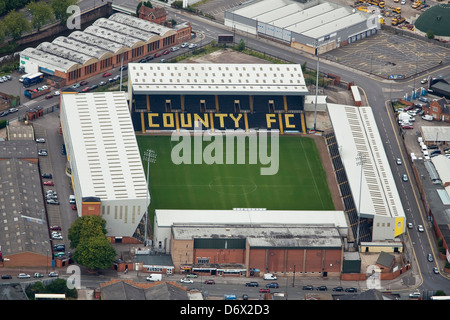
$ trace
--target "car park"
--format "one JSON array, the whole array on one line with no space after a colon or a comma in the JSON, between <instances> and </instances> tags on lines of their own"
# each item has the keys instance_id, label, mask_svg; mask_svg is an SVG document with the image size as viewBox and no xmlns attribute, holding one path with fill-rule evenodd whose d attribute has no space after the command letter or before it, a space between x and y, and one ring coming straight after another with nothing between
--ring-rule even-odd
<instances>
[{"instance_id":1,"label":"car park","mask_svg":"<svg viewBox=\"0 0 450 320\"><path fill-rule=\"evenodd\" d=\"M54 186L54 182L52 181L45 181L43 184L47 186Z\"/></svg>"},{"instance_id":2,"label":"car park","mask_svg":"<svg viewBox=\"0 0 450 320\"><path fill-rule=\"evenodd\" d=\"M405 174L402 175L402 179L404 182L408 182L408 176Z\"/></svg>"},{"instance_id":3,"label":"car park","mask_svg":"<svg viewBox=\"0 0 450 320\"><path fill-rule=\"evenodd\" d=\"M349 287L351 288L347 288L346 287L345 292L357 292L357 289L353 287Z\"/></svg>"},{"instance_id":4,"label":"car park","mask_svg":"<svg viewBox=\"0 0 450 320\"><path fill-rule=\"evenodd\" d=\"M107 72L103 74L103 77L107 77L111 76L111 73L109 72Z\"/></svg>"},{"instance_id":5,"label":"car park","mask_svg":"<svg viewBox=\"0 0 450 320\"><path fill-rule=\"evenodd\" d=\"M279 288L279 284L275 282L271 283L266 284L266 288Z\"/></svg>"},{"instance_id":6,"label":"car park","mask_svg":"<svg viewBox=\"0 0 450 320\"><path fill-rule=\"evenodd\" d=\"M422 225L418 225L418 227L417 227L419 232L424 232L424 227Z\"/></svg>"},{"instance_id":7,"label":"car park","mask_svg":"<svg viewBox=\"0 0 450 320\"><path fill-rule=\"evenodd\" d=\"M259 289L259 292L262 293L270 293L270 289L266 288L261 288L263 289Z\"/></svg>"},{"instance_id":8,"label":"car park","mask_svg":"<svg viewBox=\"0 0 450 320\"><path fill-rule=\"evenodd\" d=\"M302 290L312 290L315 288L311 285L306 285L302 287Z\"/></svg>"},{"instance_id":9,"label":"car park","mask_svg":"<svg viewBox=\"0 0 450 320\"><path fill-rule=\"evenodd\" d=\"M11 108L7 111L10 113L18 112L18 109L16 108Z\"/></svg>"},{"instance_id":10,"label":"car park","mask_svg":"<svg viewBox=\"0 0 450 320\"><path fill-rule=\"evenodd\" d=\"M247 282L245 285L245 286L250 287L257 287L259 286L258 282L252 281L251 282Z\"/></svg>"},{"instance_id":11,"label":"car park","mask_svg":"<svg viewBox=\"0 0 450 320\"><path fill-rule=\"evenodd\" d=\"M182 283L193 283L193 280L191 279L185 278L183 278L179 281Z\"/></svg>"},{"instance_id":12,"label":"car park","mask_svg":"<svg viewBox=\"0 0 450 320\"><path fill-rule=\"evenodd\" d=\"M340 292L344 291L344 288L340 286L336 287L335 287L331 290L336 292Z\"/></svg>"},{"instance_id":13,"label":"car park","mask_svg":"<svg viewBox=\"0 0 450 320\"><path fill-rule=\"evenodd\" d=\"M430 262L433 262L434 260L432 254L428 254L427 256L427 260Z\"/></svg>"},{"instance_id":14,"label":"car park","mask_svg":"<svg viewBox=\"0 0 450 320\"><path fill-rule=\"evenodd\" d=\"M35 140L37 141L35 142L40 143L44 143L47 141L43 138L39 138Z\"/></svg>"},{"instance_id":15,"label":"car park","mask_svg":"<svg viewBox=\"0 0 450 320\"><path fill-rule=\"evenodd\" d=\"M215 282L214 280L213 280L205 280L204 284L213 284L214 286Z\"/></svg>"},{"instance_id":16,"label":"car park","mask_svg":"<svg viewBox=\"0 0 450 320\"><path fill-rule=\"evenodd\" d=\"M327 291L328 290L326 286L320 286L316 288L316 290L321 291Z\"/></svg>"},{"instance_id":17,"label":"car park","mask_svg":"<svg viewBox=\"0 0 450 320\"><path fill-rule=\"evenodd\" d=\"M32 277L28 274L23 273L19 273L18 276L19 279L27 278L31 278Z\"/></svg>"},{"instance_id":18,"label":"car park","mask_svg":"<svg viewBox=\"0 0 450 320\"><path fill-rule=\"evenodd\" d=\"M50 272L48 276L51 277L57 277L60 275L58 273L54 272Z\"/></svg>"}]
</instances>

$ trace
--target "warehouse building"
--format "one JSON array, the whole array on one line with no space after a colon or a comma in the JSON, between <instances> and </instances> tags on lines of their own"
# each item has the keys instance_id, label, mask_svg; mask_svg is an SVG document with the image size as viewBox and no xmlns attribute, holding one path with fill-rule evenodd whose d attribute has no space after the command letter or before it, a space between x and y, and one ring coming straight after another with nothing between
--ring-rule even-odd
<instances>
[{"instance_id":1,"label":"warehouse building","mask_svg":"<svg viewBox=\"0 0 450 320\"><path fill-rule=\"evenodd\" d=\"M117 13L107 18L101 18L97 20L83 31L74 31L68 37L60 36L50 43L45 41L35 48L27 48L20 53L20 67L27 73L43 72L48 75L54 76L63 80L63 85L69 85L82 80L128 63L132 61L137 61L144 57L151 55L160 50L169 48L174 45L191 39L191 28L189 23L180 23L174 28L170 28L125 14Z\"/></svg>"},{"instance_id":2,"label":"warehouse building","mask_svg":"<svg viewBox=\"0 0 450 320\"><path fill-rule=\"evenodd\" d=\"M90 215L98 215L106 220L107 236L114 239L114 241L133 242L137 239L143 241L136 233L150 200L147 185L139 151L130 116L126 97L123 92L94 93L74 94L65 93L61 94L61 107L60 118L62 131L72 175L72 183L79 216Z\"/></svg>"},{"instance_id":3,"label":"warehouse building","mask_svg":"<svg viewBox=\"0 0 450 320\"><path fill-rule=\"evenodd\" d=\"M353 8L321 0L300 1L290 0L260 0L248 2L225 12L225 25L235 30L250 34L259 36L314 54L316 50L320 54L351 43L377 33L378 27L378 17L365 12L357 11Z\"/></svg>"}]
</instances>

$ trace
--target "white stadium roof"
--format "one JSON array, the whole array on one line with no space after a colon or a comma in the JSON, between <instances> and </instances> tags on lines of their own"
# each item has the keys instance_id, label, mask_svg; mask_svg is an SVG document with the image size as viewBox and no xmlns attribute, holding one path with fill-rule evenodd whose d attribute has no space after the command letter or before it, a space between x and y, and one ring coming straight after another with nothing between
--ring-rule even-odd
<instances>
[{"instance_id":1,"label":"white stadium roof","mask_svg":"<svg viewBox=\"0 0 450 320\"><path fill-rule=\"evenodd\" d=\"M129 85L134 93L147 94L151 93L177 94L188 92L195 94L207 93L222 94L254 94L269 95L273 93L288 95L304 95L308 93L300 64L210 64L206 63L186 64L179 63L175 64L144 64L130 63L128 70Z\"/></svg>"},{"instance_id":2,"label":"white stadium roof","mask_svg":"<svg viewBox=\"0 0 450 320\"><path fill-rule=\"evenodd\" d=\"M371 107L358 107L334 104L328 103L328 110L340 152L341 159L344 165L350 187L351 188L356 209L364 216L379 216L395 218L404 218L405 214L402 205L383 145L372 111ZM360 184L361 166L357 164L357 160L359 153L363 154L365 161L363 168L361 195L362 200L360 211L359 208Z\"/></svg>"},{"instance_id":3,"label":"white stadium roof","mask_svg":"<svg viewBox=\"0 0 450 320\"><path fill-rule=\"evenodd\" d=\"M61 94L61 106L63 110L65 131L68 135L66 138L71 140L73 151L71 162L77 165L78 180L81 186L82 197L98 197L104 200L127 199L146 199L148 193L145 175L129 111L126 97L124 92L112 92L102 93L71 94Z\"/></svg>"}]
</instances>

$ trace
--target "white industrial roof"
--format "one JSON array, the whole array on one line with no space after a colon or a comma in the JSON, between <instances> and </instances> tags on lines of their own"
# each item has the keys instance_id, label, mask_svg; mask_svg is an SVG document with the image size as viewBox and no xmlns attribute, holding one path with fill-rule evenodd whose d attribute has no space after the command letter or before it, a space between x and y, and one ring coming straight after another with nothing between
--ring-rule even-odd
<instances>
[{"instance_id":1,"label":"white industrial roof","mask_svg":"<svg viewBox=\"0 0 450 320\"><path fill-rule=\"evenodd\" d=\"M288 95L304 95L308 93L300 64L262 64L258 65L252 64L184 64L180 63L174 64L142 64L130 63L128 69L129 83L134 93L153 93L157 92L169 94L176 94L181 92L200 93L233 94L268 94L272 93Z\"/></svg>"},{"instance_id":2,"label":"white industrial roof","mask_svg":"<svg viewBox=\"0 0 450 320\"><path fill-rule=\"evenodd\" d=\"M70 138L73 151L71 162L76 164L81 186L82 197L88 196L93 197L99 197L103 200L126 199L145 199L147 195L147 184L125 94L124 92L108 92L104 93L65 94L61 94L61 108L64 109L65 118L71 120L64 124L65 130Z\"/></svg>"},{"instance_id":3,"label":"white industrial roof","mask_svg":"<svg viewBox=\"0 0 450 320\"><path fill-rule=\"evenodd\" d=\"M327 224L333 225L339 229L347 229L347 222L343 211L301 211L279 210L253 210L249 209L223 210L177 210L155 209L155 223L160 227L170 227L174 224L235 224L256 225L279 224L283 225L290 224L316 225Z\"/></svg>"},{"instance_id":4,"label":"white industrial roof","mask_svg":"<svg viewBox=\"0 0 450 320\"><path fill-rule=\"evenodd\" d=\"M450 127L448 126L422 126L421 128L423 140L428 142L439 141L450 141Z\"/></svg>"},{"instance_id":5,"label":"white industrial roof","mask_svg":"<svg viewBox=\"0 0 450 320\"><path fill-rule=\"evenodd\" d=\"M341 158L344 165L356 208L362 215L393 217L406 217L402 205L383 145L372 111L371 107L358 107L334 104L328 103L328 110L340 152ZM362 167L362 183L360 184L361 166L357 164L359 152L363 154L365 161ZM359 209L360 186L361 186L361 208Z\"/></svg>"},{"instance_id":6,"label":"white industrial roof","mask_svg":"<svg viewBox=\"0 0 450 320\"><path fill-rule=\"evenodd\" d=\"M431 160L436 170L443 185L450 183L450 159L443 155L438 155L438 156L431 158Z\"/></svg>"}]
</instances>

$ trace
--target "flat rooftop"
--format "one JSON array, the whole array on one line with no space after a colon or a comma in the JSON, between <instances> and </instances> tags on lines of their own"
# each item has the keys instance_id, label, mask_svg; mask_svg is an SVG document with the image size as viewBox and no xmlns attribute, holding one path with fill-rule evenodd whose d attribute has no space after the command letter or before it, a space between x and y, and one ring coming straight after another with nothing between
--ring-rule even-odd
<instances>
[{"instance_id":1,"label":"flat rooftop","mask_svg":"<svg viewBox=\"0 0 450 320\"><path fill-rule=\"evenodd\" d=\"M302 70L300 64L219 64L197 63L157 64L149 63L145 64L131 63L128 66L128 76L129 86L135 94L183 94L187 93L194 94L211 94L234 95L238 94L267 95L273 94L280 95L305 95L309 93L305 83Z\"/></svg>"}]
</instances>

